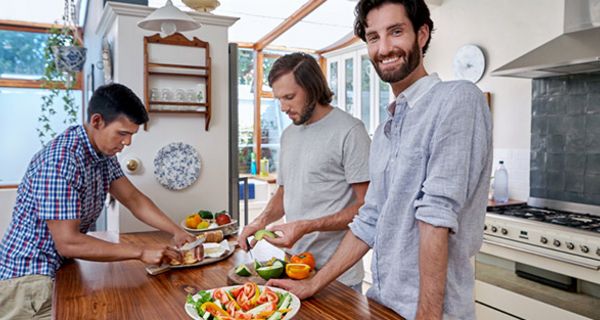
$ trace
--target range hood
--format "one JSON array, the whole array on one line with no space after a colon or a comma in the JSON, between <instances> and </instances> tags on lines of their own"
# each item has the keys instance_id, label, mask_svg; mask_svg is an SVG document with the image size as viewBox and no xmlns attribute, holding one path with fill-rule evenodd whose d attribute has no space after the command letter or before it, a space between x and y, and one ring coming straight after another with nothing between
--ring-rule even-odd
<instances>
[{"instance_id":1,"label":"range hood","mask_svg":"<svg viewBox=\"0 0 600 320\"><path fill-rule=\"evenodd\" d=\"M540 78L582 73L600 72L600 0L565 0L564 33L558 37L527 53L507 64L493 71L490 75L525 78Z\"/></svg>"}]
</instances>

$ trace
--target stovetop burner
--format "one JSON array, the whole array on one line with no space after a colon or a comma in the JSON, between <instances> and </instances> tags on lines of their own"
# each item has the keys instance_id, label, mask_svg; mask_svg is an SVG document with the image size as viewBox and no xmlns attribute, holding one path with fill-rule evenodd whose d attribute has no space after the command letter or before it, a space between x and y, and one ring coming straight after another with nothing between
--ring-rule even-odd
<instances>
[{"instance_id":1,"label":"stovetop burner","mask_svg":"<svg viewBox=\"0 0 600 320\"><path fill-rule=\"evenodd\" d=\"M600 217L589 214L583 214L544 208L532 207L525 204L520 205L512 205L492 207L488 207L487 212L508 216L543 222L600 233Z\"/></svg>"}]
</instances>

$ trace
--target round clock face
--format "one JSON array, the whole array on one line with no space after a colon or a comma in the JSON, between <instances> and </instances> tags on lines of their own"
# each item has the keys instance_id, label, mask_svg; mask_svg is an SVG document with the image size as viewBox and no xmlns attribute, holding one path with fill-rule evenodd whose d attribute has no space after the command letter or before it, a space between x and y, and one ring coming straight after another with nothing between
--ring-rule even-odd
<instances>
[{"instance_id":1,"label":"round clock face","mask_svg":"<svg viewBox=\"0 0 600 320\"><path fill-rule=\"evenodd\" d=\"M465 45L458 50L454 58L453 64L454 74L457 79L468 80L475 83L481 79L485 69L485 58L482 50L478 47L474 45Z\"/></svg>"}]
</instances>

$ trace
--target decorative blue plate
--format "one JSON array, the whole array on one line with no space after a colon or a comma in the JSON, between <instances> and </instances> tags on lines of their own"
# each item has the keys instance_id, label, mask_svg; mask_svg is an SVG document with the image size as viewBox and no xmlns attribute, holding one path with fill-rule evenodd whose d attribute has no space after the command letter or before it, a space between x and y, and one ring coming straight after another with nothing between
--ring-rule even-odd
<instances>
[{"instance_id":1,"label":"decorative blue plate","mask_svg":"<svg viewBox=\"0 0 600 320\"><path fill-rule=\"evenodd\" d=\"M199 177L201 165L198 154L191 145L178 142L169 144L159 150L154 160L154 174L159 183L169 190L180 190L188 187L194 183Z\"/></svg>"}]
</instances>

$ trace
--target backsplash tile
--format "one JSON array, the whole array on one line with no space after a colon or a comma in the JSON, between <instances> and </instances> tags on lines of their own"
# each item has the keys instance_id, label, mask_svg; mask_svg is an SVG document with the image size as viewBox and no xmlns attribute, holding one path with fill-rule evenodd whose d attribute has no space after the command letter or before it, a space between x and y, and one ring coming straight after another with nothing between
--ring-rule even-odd
<instances>
[{"instance_id":1,"label":"backsplash tile","mask_svg":"<svg viewBox=\"0 0 600 320\"><path fill-rule=\"evenodd\" d=\"M531 170L529 174L530 181L529 190L530 196L566 201L600 205L600 73L534 79L532 85L532 128L530 158L529 162Z\"/></svg>"}]
</instances>

